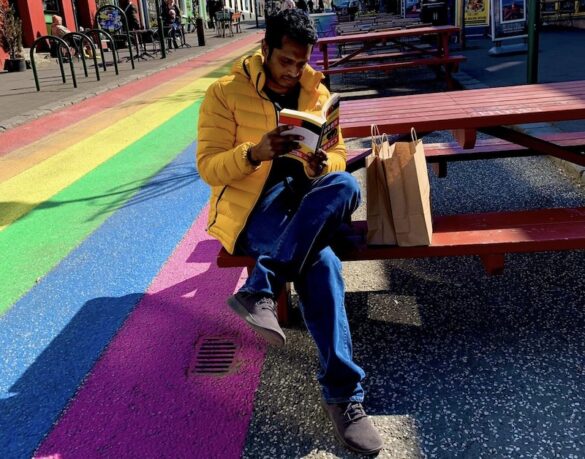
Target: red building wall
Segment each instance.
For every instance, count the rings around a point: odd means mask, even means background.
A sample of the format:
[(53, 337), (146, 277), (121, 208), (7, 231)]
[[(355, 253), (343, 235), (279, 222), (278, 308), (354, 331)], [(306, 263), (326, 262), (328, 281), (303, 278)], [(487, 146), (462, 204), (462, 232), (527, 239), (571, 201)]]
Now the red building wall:
[(78, 4), (78, 11), (80, 19), (80, 26), (94, 28), (95, 14), (97, 10), (96, 1), (94, 0), (80, 0)]
[[(36, 38), (47, 34), (47, 27), (44, 14), (42, 0), (16, 0), (17, 9), (23, 24), (23, 43), (24, 47), (30, 47)], [(97, 9), (95, 0), (78, 0), (78, 10), (80, 21), (80, 25), (86, 27), (93, 27), (95, 16)], [(72, 0), (59, 0), (60, 7), (65, 25), (71, 30), (75, 30), (75, 21), (73, 9)], [(4, 68), (4, 60), (8, 57), (2, 48), (0, 48), (0, 70)]]
[(23, 26), (23, 43), (25, 47), (30, 47), (34, 40), (40, 36), (46, 35), (46, 28), (43, 10), (43, 5), (42, 0), (17, 0), (16, 2), (19, 14), (21, 18)]

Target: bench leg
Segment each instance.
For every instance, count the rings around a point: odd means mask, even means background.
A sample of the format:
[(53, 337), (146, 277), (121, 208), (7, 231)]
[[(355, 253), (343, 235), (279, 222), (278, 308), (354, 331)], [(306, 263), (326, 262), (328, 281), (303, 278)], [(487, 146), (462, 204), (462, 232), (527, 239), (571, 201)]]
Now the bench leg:
[(277, 300), (277, 315), (278, 321), (281, 326), (287, 326), (289, 323), (289, 310), (290, 304), (289, 305), (290, 290), (290, 283), (286, 283), (281, 292)]
[(456, 89), (456, 86), (451, 73), (451, 69), (448, 64), (445, 67), (445, 76), (448, 90), (452, 91)]
[(480, 255), (481, 260), (488, 275), (499, 275), (503, 273), (505, 261), (505, 257), (504, 254), (488, 254), (486, 255)]
[(447, 175), (447, 162), (445, 161), (439, 161), (439, 162), (431, 164), (432, 169), (437, 177), (441, 178), (445, 178)]

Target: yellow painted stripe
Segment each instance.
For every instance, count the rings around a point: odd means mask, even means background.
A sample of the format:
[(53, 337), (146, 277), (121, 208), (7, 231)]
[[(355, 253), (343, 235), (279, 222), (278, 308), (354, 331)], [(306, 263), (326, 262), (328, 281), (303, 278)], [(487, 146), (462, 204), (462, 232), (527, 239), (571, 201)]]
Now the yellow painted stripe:
[[(203, 96), (207, 88), (217, 77), (198, 78), (195, 82), (188, 73), (168, 83), (169, 94), (149, 104), (109, 127), (94, 134), (66, 148), (59, 146), (59, 152), (51, 156), (41, 163), (0, 184), (0, 201), (11, 203), (0, 216), (0, 231), (9, 224), (52, 196), (139, 139), (176, 114), (189, 106), (198, 98)], [(173, 143), (171, 137), (168, 143)], [(51, 144), (47, 148), (55, 146)]]
[[(177, 90), (175, 82), (170, 81), (135, 96), (118, 105), (102, 111), (53, 134), (0, 157), (0, 182), (4, 182), (52, 156), (102, 130), (133, 115), (147, 104), (165, 97), (170, 97), (169, 92)], [(202, 76), (227, 63), (252, 49), (256, 48), (257, 44), (239, 48), (235, 51), (228, 53), (213, 63), (207, 63), (181, 76), (180, 80), (184, 85), (194, 81)]]

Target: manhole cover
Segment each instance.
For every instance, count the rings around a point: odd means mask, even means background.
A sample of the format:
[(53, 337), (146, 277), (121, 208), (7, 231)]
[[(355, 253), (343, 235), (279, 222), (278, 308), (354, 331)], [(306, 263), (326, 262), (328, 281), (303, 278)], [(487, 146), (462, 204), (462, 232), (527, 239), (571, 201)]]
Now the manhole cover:
[(195, 356), (190, 367), (190, 374), (218, 376), (225, 375), (232, 372), (234, 368), (235, 354), (240, 346), (232, 338), (224, 337), (203, 337), (196, 343)]

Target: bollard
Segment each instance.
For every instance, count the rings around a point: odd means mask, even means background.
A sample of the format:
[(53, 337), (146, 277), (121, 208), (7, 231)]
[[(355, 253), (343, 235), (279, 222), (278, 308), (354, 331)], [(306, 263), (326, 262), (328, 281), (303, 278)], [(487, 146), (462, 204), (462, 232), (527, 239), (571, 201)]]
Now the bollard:
[(205, 38), (204, 31), (203, 22), (202, 18), (198, 17), (196, 20), (196, 28), (198, 41), (198, 45), (201, 46), (205, 46)]

